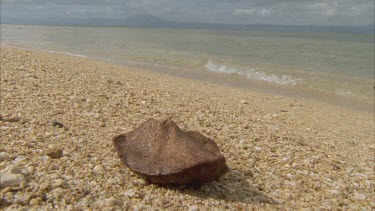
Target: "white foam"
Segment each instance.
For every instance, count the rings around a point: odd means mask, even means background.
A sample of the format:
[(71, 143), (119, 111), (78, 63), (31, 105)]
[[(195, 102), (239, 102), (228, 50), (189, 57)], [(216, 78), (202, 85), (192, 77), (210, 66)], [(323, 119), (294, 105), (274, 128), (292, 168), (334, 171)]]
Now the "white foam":
[(257, 71), (254, 69), (236, 68), (214, 63), (210, 60), (206, 63), (205, 67), (210, 71), (220, 73), (229, 74), (233, 74), (243, 76), (249, 79), (265, 81), (278, 84), (285, 85), (292, 85), (292, 86), (296, 85), (298, 80), (301, 80), (295, 78), (291, 76), (285, 75), (279, 76), (271, 74), (271, 75), (266, 73), (262, 71)]
[(87, 56), (82, 54), (72, 53), (61, 51), (43, 50), (46, 52), (50, 53), (61, 54), (71, 56), (85, 58), (92, 59), (96, 59), (105, 61), (109, 61), (110, 63), (111, 59), (106, 58), (94, 57)]
[(65, 54), (72, 56), (84, 58), (91, 58), (91, 57), (80, 54), (66, 53)]
[(45, 50), (45, 52), (52, 53), (62, 54), (72, 56), (84, 58), (92, 58), (90, 57), (85, 55), (72, 53), (67, 52), (59, 51)]

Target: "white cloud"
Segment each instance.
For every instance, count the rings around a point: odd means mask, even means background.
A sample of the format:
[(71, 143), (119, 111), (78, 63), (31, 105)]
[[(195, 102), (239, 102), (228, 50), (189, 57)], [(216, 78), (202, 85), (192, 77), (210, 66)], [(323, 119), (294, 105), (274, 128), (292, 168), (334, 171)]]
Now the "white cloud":
[(271, 10), (270, 10), (263, 8), (262, 8), (260, 12), (261, 16), (267, 16), (271, 14)]
[(244, 15), (253, 15), (255, 14), (255, 10), (253, 9), (237, 9), (232, 13), (237, 16)]
[(320, 2), (312, 4), (309, 7), (312, 11), (317, 13), (321, 15), (331, 17), (336, 15), (337, 14), (336, 10), (337, 10), (338, 5), (337, 1), (327, 1), (323, 2)]
[(262, 16), (262, 17), (270, 15), (272, 12), (272, 10), (264, 8), (253, 8), (249, 9), (238, 9), (234, 10), (233, 15), (238, 16), (243, 16), (241, 15), (250, 16), (254, 15), (258, 16)]
[(336, 15), (336, 9), (334, 8), (330, 8), (324, 11), (326, 12), (324, 14), (327, 16), (331, 17)]

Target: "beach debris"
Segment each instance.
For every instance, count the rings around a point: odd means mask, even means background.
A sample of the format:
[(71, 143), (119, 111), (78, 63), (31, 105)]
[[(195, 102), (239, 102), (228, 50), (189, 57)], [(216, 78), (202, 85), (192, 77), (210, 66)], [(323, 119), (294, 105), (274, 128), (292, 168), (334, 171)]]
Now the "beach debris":
[(11, 165), (0, 171), (0, 183), (1, 188), (12, 187), (17, 187), (21, 185), (21, 183), (26, 182), (26, 178), (25, 177), (22, 173), (22, 170), (16, 165)]
[(56, 120), (55, 119), (52, 123), (52, 126), (55, 127), (61, 128), (64, 127), (64, 124)]
[(127, 134), (114, 136), (113, 143), (118, 155), (125, 164), (133, 171), (151, 183), (164, 184), (177, 184), (181, 185), (206, 183), (217, 179), (226, 173), (228, 169), (225, 158), (220, 152), (219, 148), (214, 141), (197, 132), (191, 131), (184, 131), (179, 128), (176, 123), (169, 119), (162, 122), (154, 119), (149, 119), (137, 128)]
[(50, 157), (51, 158), (55, 159), (60, 158), (63, 156), (63, 150), (58, 148), (49, 148), (46, 153), (46, 155)]

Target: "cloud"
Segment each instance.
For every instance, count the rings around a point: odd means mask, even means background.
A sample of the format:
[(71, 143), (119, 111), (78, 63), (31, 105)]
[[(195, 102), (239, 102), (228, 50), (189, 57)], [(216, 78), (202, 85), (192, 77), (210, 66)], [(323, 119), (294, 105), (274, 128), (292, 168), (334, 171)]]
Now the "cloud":
[(296, 24), (301, 25), (357, 25), (374, 24), (374, 2), (370, 0), (312, 0), (308, 1), (296, 0), (254, 0), (252, 6), (248, 9), (238, 8), (234, 9), (232, 14), (246, 20), (256, 20), (260, 23)]
[(260, 9), (237, 9), (232, 13), (236, 16), (246, 15), (249, 16), (255, 15), (260, 16), (267, 16), (271, 14), (272, 12), (271, 10), (263, 8), (258, 8)]
[(8, 18), (14, 17), (21, 18), (62, 18), (66, 17), (75, 18), (106, 18), (121, 19), (129, 16), (143, 14), (148, 14), (160, 17), (169, 20), (191, 22), (206, 22), (229, 23), (252, 24), (260, 23), (273, 24), (304, 24), (327, 25), (362, 25), (374, 23), (374, 0), (254, 0), (250, 1), (236, 0), (139, 0), (63, 0), (1, 0), (1, 18)]
[(336, 10), (337, 12), (338, 5), (337, 1), (334, 1), (330, 2), (321, 2), (315, 3), (309, 6), (310, 9), (315, 10), (321, 14), (319, 15), (327, 16), (331, 17), (336, 15), (337, 14)]

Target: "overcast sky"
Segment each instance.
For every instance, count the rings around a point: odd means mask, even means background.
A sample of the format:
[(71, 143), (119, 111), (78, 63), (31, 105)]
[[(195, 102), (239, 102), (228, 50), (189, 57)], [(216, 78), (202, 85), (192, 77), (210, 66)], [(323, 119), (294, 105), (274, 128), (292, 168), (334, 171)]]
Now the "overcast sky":
[(366, 25), (374, 23), (374, 0), (1, 0), (1, 15), (2, 19), (12, 18), (43, 19), (62, 18), (66, 17), (73, 18), (109, 18), (120, 19), (130, 16), (142, 14), (154, 15), (167, 20), (189, 22), (229, 23), (250, 24), (261, 24), (314, 25)]

